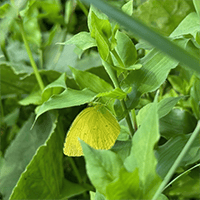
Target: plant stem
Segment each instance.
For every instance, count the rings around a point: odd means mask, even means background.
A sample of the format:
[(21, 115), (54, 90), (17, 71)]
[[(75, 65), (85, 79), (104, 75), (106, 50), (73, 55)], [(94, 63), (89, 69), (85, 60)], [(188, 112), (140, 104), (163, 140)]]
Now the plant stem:
[(168, 184), (165, 186), (164, 190), (168, 187), (178, 179), (188, 173), (193, 169), (200, 166), (200, 163), (190, 168), (178, 176), (174, 179)]
[(34, 71), (36, 78), (41, 90), (42, 90), (44, 89), (44, 85), (38, 70), (37, 67), (37, 66), (34, 60), (32, 53), (30, 49), (30, 47), (28, 43), (27, 37), (23, 26), (23, 22), (21, 18), (20, 19), (20, 15), (19, 18), (18, 22), (22, 36), (27, 52), (31, 63), (31, 65)]
[(9, 61), (9, 59), (5, 45), (5, 40), (4, 40), (1, 45), (1, 48), (3, 53), (6, 60), (7, 61)]
[(117, 53), (115, 49), (114, 49), (110, 52), (112, 52), (118, 62), (122, 68), (126, 68), (125, 67), (121, 59)]
[(200, 129), (200, 121), (198, 121), (198, 123), (194, 131), (190, 137), (188, 141), (181, 152), (176, 160), (168, 172), (160, 186), (156, 192), (153, 198), (151, 199), (153, 200), (157, 200), (159, 196), (162, 192), (169, 181), (177, 168), (179, 165), (181, 161), (189, 149), (195, 139), (199, 133)]
[(135, 109), (132, 109), (131, 112), (134, 125), (135, 132), (138, 128), (136, 116)]
[[(102, 60), (103, 66), (104, 66), (106, 71), (111, 79), (113, 83), (115, 88), (120, 88), (116, 74), (112, 67), (111, 65), (110, 67), (110, 64)], [(121, 104), (124, 112), (127, 112), (127, 114), (125, 118), (129, 128), (130, 134), (131, 138), (134, 133), (134, 131), (131, 120), (129, 113), (124, 100), (121, 100)], [(111, 59), (111, 57), (109, 61), (112, 63)]]
[(88, 11), (84, 4), (78, 0), (77, 1), (77, 3), (82, 10), (86, 16), (87, 18), (88, 14)]

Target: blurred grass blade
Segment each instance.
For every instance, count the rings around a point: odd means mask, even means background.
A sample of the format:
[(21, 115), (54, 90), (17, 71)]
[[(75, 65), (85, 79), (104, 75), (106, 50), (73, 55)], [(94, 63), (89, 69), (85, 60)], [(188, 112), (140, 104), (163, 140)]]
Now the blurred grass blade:
[(183, 64), (187, 65), (190, 68), (200, 73), (200, 60), (199, 60), (181, 48), (159, 34), (149, 28), (142, 23), (138, 20), (134, 18), (129, 16), (121, 11), (108, 4), (102, 0), (83, 0), (84, 2), (93, 4), (95, 6), (100, 9), (100, 10), (126, 28), (134, 33), (138, 36), (155, 46), (157, 48), (179, 61)]

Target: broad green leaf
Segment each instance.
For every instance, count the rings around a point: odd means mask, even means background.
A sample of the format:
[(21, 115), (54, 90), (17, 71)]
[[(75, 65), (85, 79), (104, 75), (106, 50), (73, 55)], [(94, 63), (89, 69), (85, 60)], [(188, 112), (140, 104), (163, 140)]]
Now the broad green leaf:
[(83, 71), (87, 70), (91, 72), (91, 70), (94, 71), (98, 69), (96, 69), (97, 67), (99, 68), (103, 68), (98, 66), (101, 66), (102, 65), (101, 60), (101, 58), (98, 52), (92, 51), (91, 50), (90, 54), (85, 54), (79, 61), (78, 59), (74, 68), (78, 69), (79, 70)]
[(142, 190), (142, 194), (141, 199), (151, 199), (158, 188), (161, 182), (161, 178), (157, 175), (156, 170), (157, 161), (154, 154), (154, 147), (156, 143), (157, 143), (159, 139), (158, 120), (157, 107), (157, 103), (155, 102), (151, 107), (146, 115), (146, 117), (137, 131), (134, 135), (132, 139), (132, 146), (130, 155), (125, 161), (125, 165), (126, 169), (130, 172), (133, 172), (137, 167), (139, 171), (140, 186), (141, 185)]
[(109, 21), (107, 20), (98, 18), (94, 12), (92, 12), (91, 15), (91, 21), (92, 31), (90, 32), (92, 37), (96, 39), (97, 39), (96, 37), (96, 33), (97, 29), (99, 33), (102, 37), (103, 36), (104, 39), (109, 45), (108, 40), (111, 36), (112, 32), (111, 31), (111, 25)]
[[(133, 18), (129, 16), (105, 2), (105, 1), (101, 0), (95, 1), (97, 0), (82, 0), (87, 3), (91, 3), (107, 15), (113, 19), (124, 27), (131, 31), (138, 36), (153, 45), (157, 48), (164, 52), (168, 55), (186, 65), (191, 69), (196, 70), (194, 71), (200, 72), (199, 64), (199, 60), (197, 59), (192, 55), (188, 53), (181, 48), (176, 45), (157, 33), (146, 26), (138, 20)], [(170, 4), (168, 3), (170, 2), (166, 1), (164, 2), (168, 5), (172, 5), (174, 4)], [(179, 1), (183, 2), (180, 0), (176, 2), (178, 6), (179, 5)], [(187, 8), (188, 12), (190, 11)], [(174, 3), (174, 0), (170, 0), (173, 1)], [(172, 8), (174, 9), (173, 5)], [(185, 5), (185, 0), (184, 3)], [(182, 10), (181, 13), (182, 15)]]
[(36, 153), (24, 172), (22, 173), (20, 178), (18, 182), (11, 195), (10, 200), (19, 199), (43, 199), (48, 198), (53, 199), (57, 199), (60, 195), (62, 189), (62, 185), (64, 177), (63, 170), (63, 160), (62, 162), (63, 157), (62, 152), (64, 136), (63, 132), (59, 131), (53, 131), (47, 140), (42, 146), (38, 148), (37, 153)]
[(86, 191), (87, 189), (82, 186), (82, 185), (75, 183), (72, 182), (66, 179), (62, 180), (63, 182), (63, 184), (62, 189), (60, 194), (59, 199), (67, 199), (71, 197), (75, 196), (82, 193)]
[(200, 1), (198, 0), (193, 0), (193, 3), (197, 13), (200, 18)]
[[(168, 114), (177, 103), (179, 100), (183, 98), (183, 96), (179, 96), (181, 97), (170, 97), (162, 99), (158, 104), (158, 117), (161, 118)], [(143, 120), (148, 112), (149, 112), (149, 110), (153, 103), (150, 103), (148, 104), (141, 109), (140, 108), (139, 112), (137, 116), (137, 119), (138, 125), (141, 125)]]
[(20, 105), (26, 106), (31, 104), (38, 105), (42, 104), (42, 94), (41, 90), (37, 85), (31, 92), (28, 96), (21, 100), (19, 102)]
[[(115, 145), (111, 148), (111, 152), (112, 151), (119, 155), (122, 161), (123, 161), (129, 156), (131, 149), (131, 141), (126, 139), (126, 141), (116, 141)], [(128, 132), (128, 137), (130, 136)]]
[(14, 68), (8, 64), (2, 63), (4, 64), (0, 64), (1, 76), (1, 95), (14, 94), (28, 94), (34, 87), (36, 83), (35, 77), (31, 76), (28, 77), (22, 80), (21, 79), (23, 76), (23, 74), (17, 74)]
[[(91, 196), (91, 199), (89, 200), (109, 200), (105, 198), (105, 196), (97, 191), (95, 192), (97, 193), (93, 193)], [(91, 192), (90, 193), (91, 195)]]
[(38, 1), (36, 0), (35, 3), (37, 7), (41, 10), (43, 11), (39, 13), (38, 18), (45, 18), (53, 24), (59, 24), (64, 25), (64, 23), (63, 16), (60, 14), (61, 8), (62, 10), (61, 3), (60, 1), (49, 0), (51, 1), (46, 0), (48, 1)]
[(10, 7), (11, 8), (10, 4), (6, 3), (1, 6), (0, 7), (0, 18), (4, 18), (9, 11)]
[(49, 43), (47, 40), (47, 43), (43, 51), (43, 68), (47, 69), (51, 69), (59, 72), (64, 73), (64, 72), (68, 74), (67, 68), (63, 66), (69, 66), (67, 65), (74, 66), (75, 66), (78, 56), (74, 51), (75, 47), (75, 45), (64, 45), (66, 46), (60, 45), (54, 45), (58, 43), (65, 42), (67, 38), (68, 39), (72, 38), (71, 37), (70, 35), (65, 36), (66, 31), (65, 29), (61, 29), (61, 27), (60, 26), (56, 26), (55, 30), (53, 29), (49, 36)]
[(177, 26), (183, 19), (192, 9), (190, 5), (191, 4), (188, 4), (187, 0), (161, 0), (163, 1), (157, 0), (148, 0), (138, 7), (136, 11), (134, 12), (134, 16), (135, 16), (149, 26), (160, 32), (164, 35), (169, 35)]
[(8, 125), (6, 126), (11, 126), (15, 125), (19, 116), (20, 111), (19, 108), (16, 108), (15, 110), (5, 116), (4, 117), (2, 121)]
[(175, 75), (169, 75), (168, 78), (168, 80), (171, 84), (175, 91), (179, 92), (179, 93), (184, 95), (188, 95), (189, 89), (190, 91), (190, 86), (188, 82), (186, 80), (179, 76)]
[(170, 70), (176, 67), (178, 63), (178, 62), (168, 57), (155, 49), (151, 50), (144, 58), (143, 57), (139, 63), (142, 64), (142, 68), (138, 70), (134, 71), (131, 72), (127, 77), (123, 83), (124, 84), (130, 86), (134, 85), (142, 94), (148, 92), (154, 91), (155, 90), (165, 81)]
[(74, 68), (70, 67), (71, 70), (74, 76), (75, 81), (76, 81), (80, 88), (81, 89), (87, 88), (96, 93), (105, 92), (107, 92), (113, 90), (113, 87), (108, 83), (102, 79), (98, 77), (98, 76), (88, 72), (78, 70)]
[(200, 99), (200, 80), (196, 78), (195, 82), (194, 82), (192, 87), (191, 88), (190, 94), (191, 96), (190, 95), (191, 106), (194, 114), (197, 120), (198, 119), (199, 121), (200, 117), (200, 109), (199, 105)]
[(66, 76), (64, 72), (59, 78), (45, 87), (42, 93), (42, 97), (43, 101), (47, 101), (52, 95), (55, 95), (60, 93), (64, 90), (62, 89), (66, 89), (66, 85), (65, 80), (66, 82)]
[(196, 121), (197, 122), (194, 116), (192, 116), (189, 112), (179, 109), (172, 109), (167, 115), (160, 119), (159, 124), (159, 126), (160, 134), (164, 137), (168, 139), (177, 135), (182, 134), (192, 133), (196, 125)]
[(111, 25), (109, 21), (104, 19), (101, 19), (96, 16), (94, 12), (91, 12), (91, 25), (92, 29), (90, 33), (91, 33), (91, 35), (96, 41), (99, 53), (102, 58), (102, 59), (106, 61), (109, 55), (110, 43), (108, 39), (110, 38), (112, 34), (111, 29)]
[[(53, 131), (54, 133), (56, 117), (54, 114), (47, 113), (41, 117), (36, 123), (32, 130), (30, 130), (35, 117), (32, 115), (24, 125), (19, 132), (14, 140), (8, 148), (5, 155), (5, 161), (1, 169), (0, 179), (1, 185), (1, 192), (4, 196), (4, 199), (7, 200), (9, 197), (13, 189), (17, 183), (22, 173), (25, 171), (26, 167), (32, 159), (36, 152), (38, 148), (44, 144), (46, 140)], [(38, 180), (41, 181), (41, 179)]]
[(183, 35), (191, 34), (195, 39), (196, 37), (196, 35), (199, 30), (200, 32), (200, 21), (198, 16), (197, 13), (193, 12), (191, 13), (185, 17), (185, 18), (171, 34), (170, 37), (179, 37)]
[[(127, 109), (130, 110), (131, 110), (137, 106), (139, 102), (141, 95), (142, 95), (140, 91), (138, 91), (137, 87), (134, 85), (132, 85), (131, 88), (131, 92), (127, 94), (127, 98), (125, 100), (126, 106), (127, 104)], [(122, 87), (125, 91), (129, 86), (130, 88), (130, 85), (124, 86), (123, 84)]]
[(90, 33), (86, 32), (81, 32), (75, 35), (71, 38), (65, 42), (65, 45), (72, 44), (76, 45), (79, 48), (83, 50), (83, 51), (92, 47), (97, 46), (95, 39), (91, 37)]
[(91, 34), (93, 28), (92, 25), (92, 13), (94, 13), (99, 19), (108, 20), (108, 18), (104, 13), (100, 12), (97, 8), (92, 5), (91, 4), (88, 16), (88, 27)]
[(24, 10), (20, 12), (20, 14), (23, 20), (23, 24), (25, 32), (26, 32), (27, 38), (27, 39), (29, 42), (30, 43), (37, 45), (37, 49), (38, 48), (42, 45), (41, 44), (42, 37), (40, 29), (38, 22), (38, 19), (37, 19), (39, 12), (37, 8), (34, 3), (36, 2), (34, 1), (28, 1)]
[(133, 65), (135, 64), (137, 57), (137, 52), (135, 47), (133, 43), (129, 37), (126, 34), (119, 31), (117, 31), (115, 36), (117, 43), (116, 50), (123, 63), (125, 68), (129, 68)]
[(106, 189), (106, 195), (108, 199), (141, 199), (141, 194), (142, 192), (140, 186), (139, 179), (139, 175), (138, 168), (137, 168), (132, 172), (127, 172), (125, 168), (122, 168), (119, 173), (119, 178), (115, 181), (109, 184)]
[[(174, 137), (169, 140), (163, 145), (158, 147), (158, 148), (156, 151), (156, 156), (158, 160), (157, 171), (160, 176), (164, 178), (171, 167), (175, 161), (185, 145), (191, 135), (192, 134), (184, 135), (186, 134), (182, 134), (178, 136), (176, 136)], [(200, 148), (199, 143), (199, 138), (193, 142), (193, 143), (186, 155), (182, 161), (179, 166), (182, 167), (187, 166), (196, 162), (199, 160), (199, 152)]]
[(115, 88), (117, 89), (113, 89), (112, 91), (101, 93), (100, 93), (95, 97), (109, 97), (115, 99), (124, 99), (125, 98), (127, 94), (119, 88)]
[[(1, 11), (3, 12), (2, 15), (6, 14), (5, 15), (3, 19), (1, 19), (0, 28), (0, 44), (4, 43), (5, 41), (6, 36), (10, 28), (10, 27), (14, 20), (17, 15), (17, 10), (12, 6), (7, 7), (5, 3), (4, 6), (1, 6)], [(2, 11), (5, 9), (6, 9), (6, 12)], [(6, 7), (8, 8), (5, 8)]]
[(106, 189), (107, 185), (116, 179), (123, 164), (122, 161), (118, 155), (113, 152), (109, 150), (96, 150), (92, 148), (88, 145), (82, 141), (81, 142), (81, 143), (86, 163), (86, 165), (87, 173), (92, 183), (99, 192), (105, 195), (106, 193)]
[(133, 0), (129, 0), (127, 3), (122, 6), (122, 11), (131, 16), (133, 13)]
[(195, 169), (197, 170), (193, 170), (189, 175), (185, 176), (184, 176), (179, 179), (174, 183), (171, 185), (169, 190), (167, 191), (166, 191), (168, 195), (170, 195), (173, 199), (177, 197), (177, 196), (181, 199), (199, 199), (200, 197), (199, 187), (200, 185), (199, 173), (199, 169)]
[(45, 102), (39, 107), (38, 107), (36, 119), (42, 114), (47, 111), (54, 109), (59, 109), (64, 108), (81, 105), (92, 101), (96, 95), (96, 93), (92, 92), (93, 91), (87, 89), (79, 90), (75, 90), (68, 88), (60, 94), (58, 95), (52, 96), (49, 100)]
[(106, 60), (108, 59), (110, 54), (109, 49), (110, 51), (109, 45), (108, 41), (107, 43), (104, 37), (100, 34), (98, 30), (96, 30), (95, 34), (96, 44), (97, 42), (98, 51), (101, 57), (104, 61), (108, 61)]

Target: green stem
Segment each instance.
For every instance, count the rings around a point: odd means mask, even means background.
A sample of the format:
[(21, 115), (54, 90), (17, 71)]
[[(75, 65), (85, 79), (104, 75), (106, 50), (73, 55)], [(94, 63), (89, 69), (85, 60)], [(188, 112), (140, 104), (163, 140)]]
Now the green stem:
[(200, 163), (190, 168), (184, 172), (182, 173), (174, 179), (168, 184), (165, 186), (164, 190), (168, 187), (178, 179), (183, 176), (189, 172), (193, 169), (200, 166)]
[(4, 40), (1, 45), (1, 48), (3, 53), (6, 60), (7, 61), (9, 61), (9, 59), (5, 45), (5, 40)]
[(45, 89), (44, 88), (44, 85), (38, 70), (37, 67), (37, 66), (34, 60), (32, 53), (30, 49), (30, 47), (28, 43), (27, 37), (23, 26), (23, 22), (21, 18), (19, 16), (19, 23), (18, 23), (20, 27), (20, 29), (22, 36), (26, 49), (27, 52), (31, 63), (31, 65), (34, 71), (36, 78), (41, 90)]
[(88, 11), (84, 4), (82, 3), (78, 0), (77, 1), (77, 3), (82, 10), (87, 17), (88, 15)]
[(198, 121), (198, 123), (194, 131), (186, 144), (176, 160), (168, 172), (160, 186), (156, 192), (153, 198), (151, 199), (153, 200), (157, 200), (159, 196), (162, 192), (169, 181), (173, 175), (175, 171), (184, 157), (187, 152), (195, 139), (199, 133), (200, 129), (200, 121)]
[(136, 116), (135, 109), (132, 109), (131, 112), (134, 125), (135, 132), (138, 128)]
[[(106, 62), (102, 60), (103, 66), (104, 66), (106, 71), (110, 77), (113, 83), (115, 88), (120, 88), (116, 74), (111, 65)], [(125, 118), (128, 125), (131, 137), (132, 137), (132, 136), (134, 133), (134, 131), (131, 120), (129, 113), (124, 100), (121, 100), (121, 104), (124, 112), (127, 112), (127, 114)], [(112, 61), (110, 57), (109, 61), (112, 63)]]
[(117, 53), (115, 49), (114, 49), (111, 51), (120, 65), (121, 67), (125, 68), (124, 64), (121, 59)]

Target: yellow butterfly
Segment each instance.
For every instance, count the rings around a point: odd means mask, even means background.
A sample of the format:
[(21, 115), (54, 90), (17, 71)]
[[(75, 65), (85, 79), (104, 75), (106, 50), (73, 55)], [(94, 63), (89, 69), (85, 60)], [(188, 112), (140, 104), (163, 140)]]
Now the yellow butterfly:
[(93, 107), (89, 107), (85, 109), (77, 116), (73, 122), (67, 135), (63, 150), (65, 155), (72, 156), (82, 156), (83, 154), (82, 148), (80, 143), (78, 139), (79, 138), (95, 149), (110, 149), (114, 144), (120, 132), (120, 127), (117, 120), (115, 118), (106, 108), (98, 105), (98, 106)]

